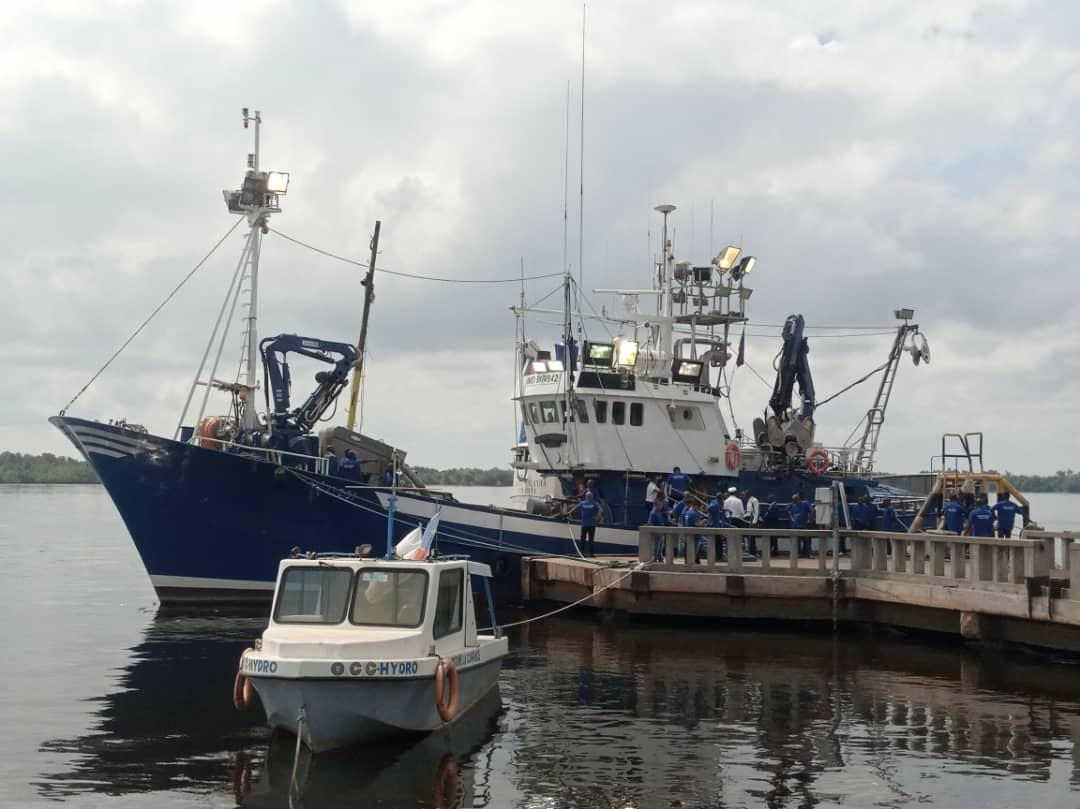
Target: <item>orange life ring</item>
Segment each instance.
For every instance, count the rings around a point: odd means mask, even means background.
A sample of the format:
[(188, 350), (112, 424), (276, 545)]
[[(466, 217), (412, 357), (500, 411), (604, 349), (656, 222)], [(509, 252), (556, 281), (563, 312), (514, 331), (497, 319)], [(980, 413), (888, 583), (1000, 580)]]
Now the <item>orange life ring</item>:
[(204, 448), (217, 450), (222, 448), (218, 440), (209, 440), (217, 438), (219, 434), (219, 430), (225, 427), (227, 423), (227, 419), (223, 417), (206, 417), (199, 422), (196, 432), (197, 436), (201, 439), (199, 443)]
[[(457, 713), (459, 693), (457, 670), (452, 661), (441, 657), (436, 668), (435, 675), (436, 707), (440, 717), (445, 723), (453, 720)], [(446, 693), (447, 685), (449, 686), (449, 698)]]
[(233, 692), (233, 697), (234, 707), (239, 711), (245, 711), (250, 707), (254, 694), (254, 690), (250, 680), (243, 675), (243, 665), (244, 659), (247, 653), (254, 650), (249, 648), (244, 650), (240, 658), (240, 664), (234, 681)]
[(815, 474), (823, 474), (829, 470), (830, 466), (830, 461), (828, 452), (822, 448), (816, 448), (809, 453), (807, 457), (807, 465), (809, 470)]
[(734, 441), (730, 441), (727, 445), (725, 451), (725, 462), (728, 468), (733, 470), (739, 468), (741, 464), (741, 451), (738, 444)]
[(446, 753), (440, 763), (434, 783), (434, 809), (448, 809), (456, 803), (458, 788), (458, 770), (456, 760), (452, 753)]

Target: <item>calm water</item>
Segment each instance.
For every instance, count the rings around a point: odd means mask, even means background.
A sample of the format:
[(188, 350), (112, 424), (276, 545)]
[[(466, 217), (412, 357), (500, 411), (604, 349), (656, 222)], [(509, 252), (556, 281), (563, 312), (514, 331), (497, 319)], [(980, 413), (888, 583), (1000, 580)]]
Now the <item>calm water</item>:
[[(516, 630), (501, 684), (501, 701), (472, 714), (449, 734), (301, 761), (302, 798), (293, 805), (312, 807), (433, 807), (438, 780), (459, 806), (516, 807), (954, 807), (1077, 806), (1080, 797), (1080, 664), (965, 651), (883, 633), (847, 636), (705, 625), (684, 628), (559, 617)], [(229, 694), (239, 652), (262, 630), (263, 616), (157, 615), (153, 594), (111, 503), (98, 487), (0, 487), (0, 546), (7, 550), (8, 572), (0, 594), (3, 687), (0, 691), (0, 805), (288, 807), (294, 740), (267, 732), (257, 711), (238, 715)], [(1045, 495), (1032, 498), (1044, 524), (1080, 528), (1080, 497)], [(500, 502), (504, 490), (469, 493), (480, 502)]]

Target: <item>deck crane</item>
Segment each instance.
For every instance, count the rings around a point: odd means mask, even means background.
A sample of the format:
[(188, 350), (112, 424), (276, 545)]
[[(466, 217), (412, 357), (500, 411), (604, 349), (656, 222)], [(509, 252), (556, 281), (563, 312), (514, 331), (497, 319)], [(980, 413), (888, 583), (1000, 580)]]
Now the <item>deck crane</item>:
[[(813, 416), (816, 404), (814, 387), (808, 363), (808, 342), (804, 335), (805, 322), (802, 314), (792, 314), (785, 321), (782, 333), (783, 345), (776, 369), (777, 374), (769, 406), (774, 413), (765, 419), (757, 418), (754, 422), (755, 441), (763, 452), (774, 453), (783, 452), (791, 462), (809, 450), (813, 441), (814, 431)], [(799, 387), (801, 405), (797, 411), (792, 405), (792, 396), (796, 382)]]
[(873, 471), (874, 456), (901, 356), (909, 352), (915, 365), (930, 362), (930, 350), (925, 335), (920, 332), (917, 324), (909, 323), (915, 312), (909, 308), (894, 310), (895, 317), (903, 322), (898, 328), (888, 360), (883, 367), (884, 372), (873, 404), (865, 416), (866, 424), (859, 442), (853, 451), (852, 472), (868, 474)]

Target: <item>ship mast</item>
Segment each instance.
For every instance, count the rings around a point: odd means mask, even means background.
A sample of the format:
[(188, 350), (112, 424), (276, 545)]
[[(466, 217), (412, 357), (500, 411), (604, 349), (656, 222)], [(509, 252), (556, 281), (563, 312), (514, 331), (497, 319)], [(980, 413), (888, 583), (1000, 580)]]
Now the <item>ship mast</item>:
[[(660, 292), (660, 298), (661, 343), (659, 353), (661, 357), (666, 350), (673, 359), (673, 325), (672, 286), (673, 274), (672, 269), (673, 255), (668, 237), (668, 215), (676, 210), (676, 206), (672, 204), (660, 204), (653, 209), (663, 214), (662, 259), (659, 282)], [(671, 365), (669, 361), (665, 366), (664, 377), (671, 379)]]

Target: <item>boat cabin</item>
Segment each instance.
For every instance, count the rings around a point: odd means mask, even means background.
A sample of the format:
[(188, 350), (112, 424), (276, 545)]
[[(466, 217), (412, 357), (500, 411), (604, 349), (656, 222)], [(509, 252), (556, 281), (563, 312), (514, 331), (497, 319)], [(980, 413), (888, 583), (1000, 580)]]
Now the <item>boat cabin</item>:
[(417, 561), (389, 560), (326, 555), (313, 558), (291, 558), (281, 561), (269, 625), (262, 635), (262, 653), (280, 658), (379, 659), (391, 660), (457, 654), (462, 648), (479, 645), (470, 575), (491, 578), (490, 567), (459, 557)]

